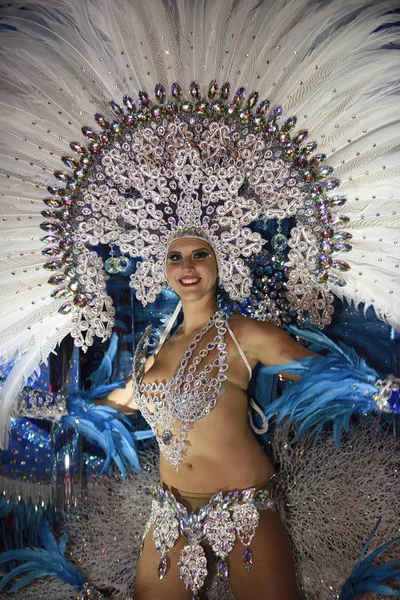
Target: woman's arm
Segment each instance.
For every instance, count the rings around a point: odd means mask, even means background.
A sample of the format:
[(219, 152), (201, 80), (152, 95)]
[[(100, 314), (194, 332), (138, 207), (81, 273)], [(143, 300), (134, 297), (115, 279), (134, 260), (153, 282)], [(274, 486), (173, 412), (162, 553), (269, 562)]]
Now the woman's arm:
[[(138, 406), (135, 401), (133, 391), (133, 386), (132, 377), (130, 377), (126, 380), (126, 384), (124, 388), (116, 388), (106, 397), (102, 399), (94, 399), (95, 403), (109, 406), (125, 414), (131, 414), (138, 411)], [(150, 356), (147, 360), (145, 366), (145, 373), (150, 369), (154, 362), (154, 357)]]
[[(288, 364), (316, 354), (296, 342), (286, 333), (278, 327), (270, 323), (264, 322), (260, 322), (237, 315), (235, 315), (232, 319), (239, 342), (249, 359), (255, 362), (260, 362), (266, 366)], [(300, 379), (298, 375), (283, 372), (281, 373), (285, 378), (295, 380)]]

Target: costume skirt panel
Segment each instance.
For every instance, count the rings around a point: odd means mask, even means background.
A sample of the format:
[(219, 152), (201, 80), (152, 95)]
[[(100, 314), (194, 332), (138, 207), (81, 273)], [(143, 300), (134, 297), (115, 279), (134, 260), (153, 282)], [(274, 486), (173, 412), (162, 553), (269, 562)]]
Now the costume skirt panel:
[[(342, 586), (351, 573), (365, 543), (379, 516), (383, 518), (370, 547), (371, 551), (398, 534), (400, 519), (400, 490), (398, 438), (392, 428), (383, 426), (378, 419), (371, 419), (363, 424), (351, 425), (349, 432), (342, 435), (340, 449), (336, 447), (329, 432), (320, 435), (317, 441), (312, 440), (294, 441), (294, 434), (287, 429), (276, 431), (273, 443), (274, 455), (279, 471), (278, 494), (274, 499), (291, 542), (296, 574), (301, 597), (310, 600), (333, 600), (338, 597)], [(66, 526), (69, 531), (68, 558), (76, 563), (96, 589), (108, 590), (113, 600), (126, 600), (133, 597), (135, 575), (141, 541), (151, 510), (152, 501), (151, 488), (160, 485), (156, 448), (149, 447), (142, 456), (142, 473), (124, 479), (105, 479), (98, 485), (91, 489)], [(65, 584), (59, 583), (60, 590), (54, 595), (54, 580), (44, 578), (21, 591), (10, 595), (10, 600), (24, 598), (70, 600), (70, 590), (61, 589)], [(209, 588), (207, 600), (230, 599), (221, 592), (221, 583), (217, 576)], [(399, 549), (394, 547), (378, 558), (382, 563), (399, 556)], [(255, 556), (256, 535), (249, 546)], [(276, 514), (271, 511), (260, 511), (261, 515)], [(236, 572), (248, 574), (243, 567)], [(378, 599), (370, 594), (368, 600)], [(254, 569), (258, 561), (254, 560)]]

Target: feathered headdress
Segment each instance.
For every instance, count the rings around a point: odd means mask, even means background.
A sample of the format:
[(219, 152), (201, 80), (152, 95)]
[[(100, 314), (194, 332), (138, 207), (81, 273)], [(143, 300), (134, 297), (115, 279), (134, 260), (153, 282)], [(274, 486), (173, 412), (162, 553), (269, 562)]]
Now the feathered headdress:
[[(378, 316), (395, 326), (400, 324), (394, 301), (398, 287), (396, 184), (399, 177), (399, 122), (397, 32), (388, 25), (396, 21), (396, 2), (334, 1), (322, 4), (314, 0), (174, 3), (95, 0), (58, 0), (21, 6), (11, 3), (2, 9), (1, 93), (3, 273), (1, 292), (2, 362), (16, 361), (3, 389), (0, 410), (4, 445), (9, 411), (25, 380), (70, 331), (79, 346), (91, 345), (94, 334), (106, 339), (112, 331), (114, 309), (105, 288), (106, 276), (96, 246), (100, 243), (116, 243), (126, 255), (141, 259), (130, 282), (142, 303), (152, 301), (165, 283), (165, 249), (174, 237), (194, 232), (210, 242), (216, 253), (222, 285), (234, 300), (247, 296), (251, 283), (246, 258), (260, 251), (263, 240), (250, 226), (254, 220), (293, 218), (289, 238), (287, 295), (292, 307), (301, 314), (309, 313), (314, 324), (321, 326), (330, 321), (333, 293), (357, 304), (373, 305)], [(42, 267), (54, 272), (49, 279)]]

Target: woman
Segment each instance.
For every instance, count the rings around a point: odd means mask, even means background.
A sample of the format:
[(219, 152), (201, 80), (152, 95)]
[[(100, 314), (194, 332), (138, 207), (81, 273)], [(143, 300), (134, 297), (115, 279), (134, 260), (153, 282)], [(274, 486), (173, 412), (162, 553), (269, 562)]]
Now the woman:
[[(171, 491), (179, 502), (189, 510), (195, 510), (207, 504), (214, 493), (253, 488), (270, 490), (275, 469), (257, 441), (249, 425), (247, 389), (252, 369), (259, 361), (266, 365), (280, 364), (309, 355), (309, 351), (294, 342), (282, 331), (271, 324), (256, 322), (235, 313), (227, 323), (228, 333), (225, 337), (226, 349), (227, 378), (214, 407), (207, 416), (195, 421), (187, 435), (187, 446), (176, 469), (160, 451), (160, 475), (163, 488)], [(162, 347), (157, 355), (148, 358), (145, 365), (145, 375), (140, 383), (147, 384), (170, 382), (180, 367), (181, 360), (194, 337), (216, 312), (217, 261), (211, 246), (200, 238), (189, 237), (174, 240), (168, 249), (166, 271), (169, 284), (181, 299), (184, 318), (181, 328)], [(251, 548), (253, 563), (250, 573), (242, 567), (243, 546), (238, 538), (227, 558), (230, 585), (236, 599), (259, 599), (263, 598), (289, 600), (296, 598), (296, 588), (288, 541), (276, 511), (268, 509), (259, 511), (259, 521)], [(145, 536), (142, 556), (137, 570), (135, 596), (139, 600), (162, 598), (192, 598), (191, 594), (179, 580), (180, 574), (178, 561), (185, 544), (183, 536), (179, 537), (168, 554), (169, 566), (165, 577), (160, 581), (157, 570), (160, 558), (153, 541), (153, 525)], [(125, 390), (116, 390), (109, 395), (109, 402), (120, 408), (138, 409), (130, 380)], [(211, 326), (200, 338), (193, 356), (210, 344), (215, 337), (215, 327)], [(140, 395), (140, 405), (147, 401), (144, 411), (154, 415), (154, 392), (143, 395), (135, 382), (133, 386)], [(154, 427), (162, 449), (168, 451), (164, 431), (156, 417)], [(216, 359), (218, 350), (214, 347), (203, 361), (209, 364)], [(213, 378), (218, 368), (214, 366), (207, 377)], [(192, 355), (183, 371), (190, 369), (193, 359)]]

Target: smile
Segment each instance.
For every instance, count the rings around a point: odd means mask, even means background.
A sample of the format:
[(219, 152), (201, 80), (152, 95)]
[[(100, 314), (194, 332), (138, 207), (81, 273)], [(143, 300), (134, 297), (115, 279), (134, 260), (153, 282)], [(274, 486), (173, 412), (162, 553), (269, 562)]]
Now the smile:
[(179, 279), (179, 282), (182, 286), (187, 287), (196, 285), (201, 279), (202, 278), (196, 277), (181, 277), (183, 278)]

